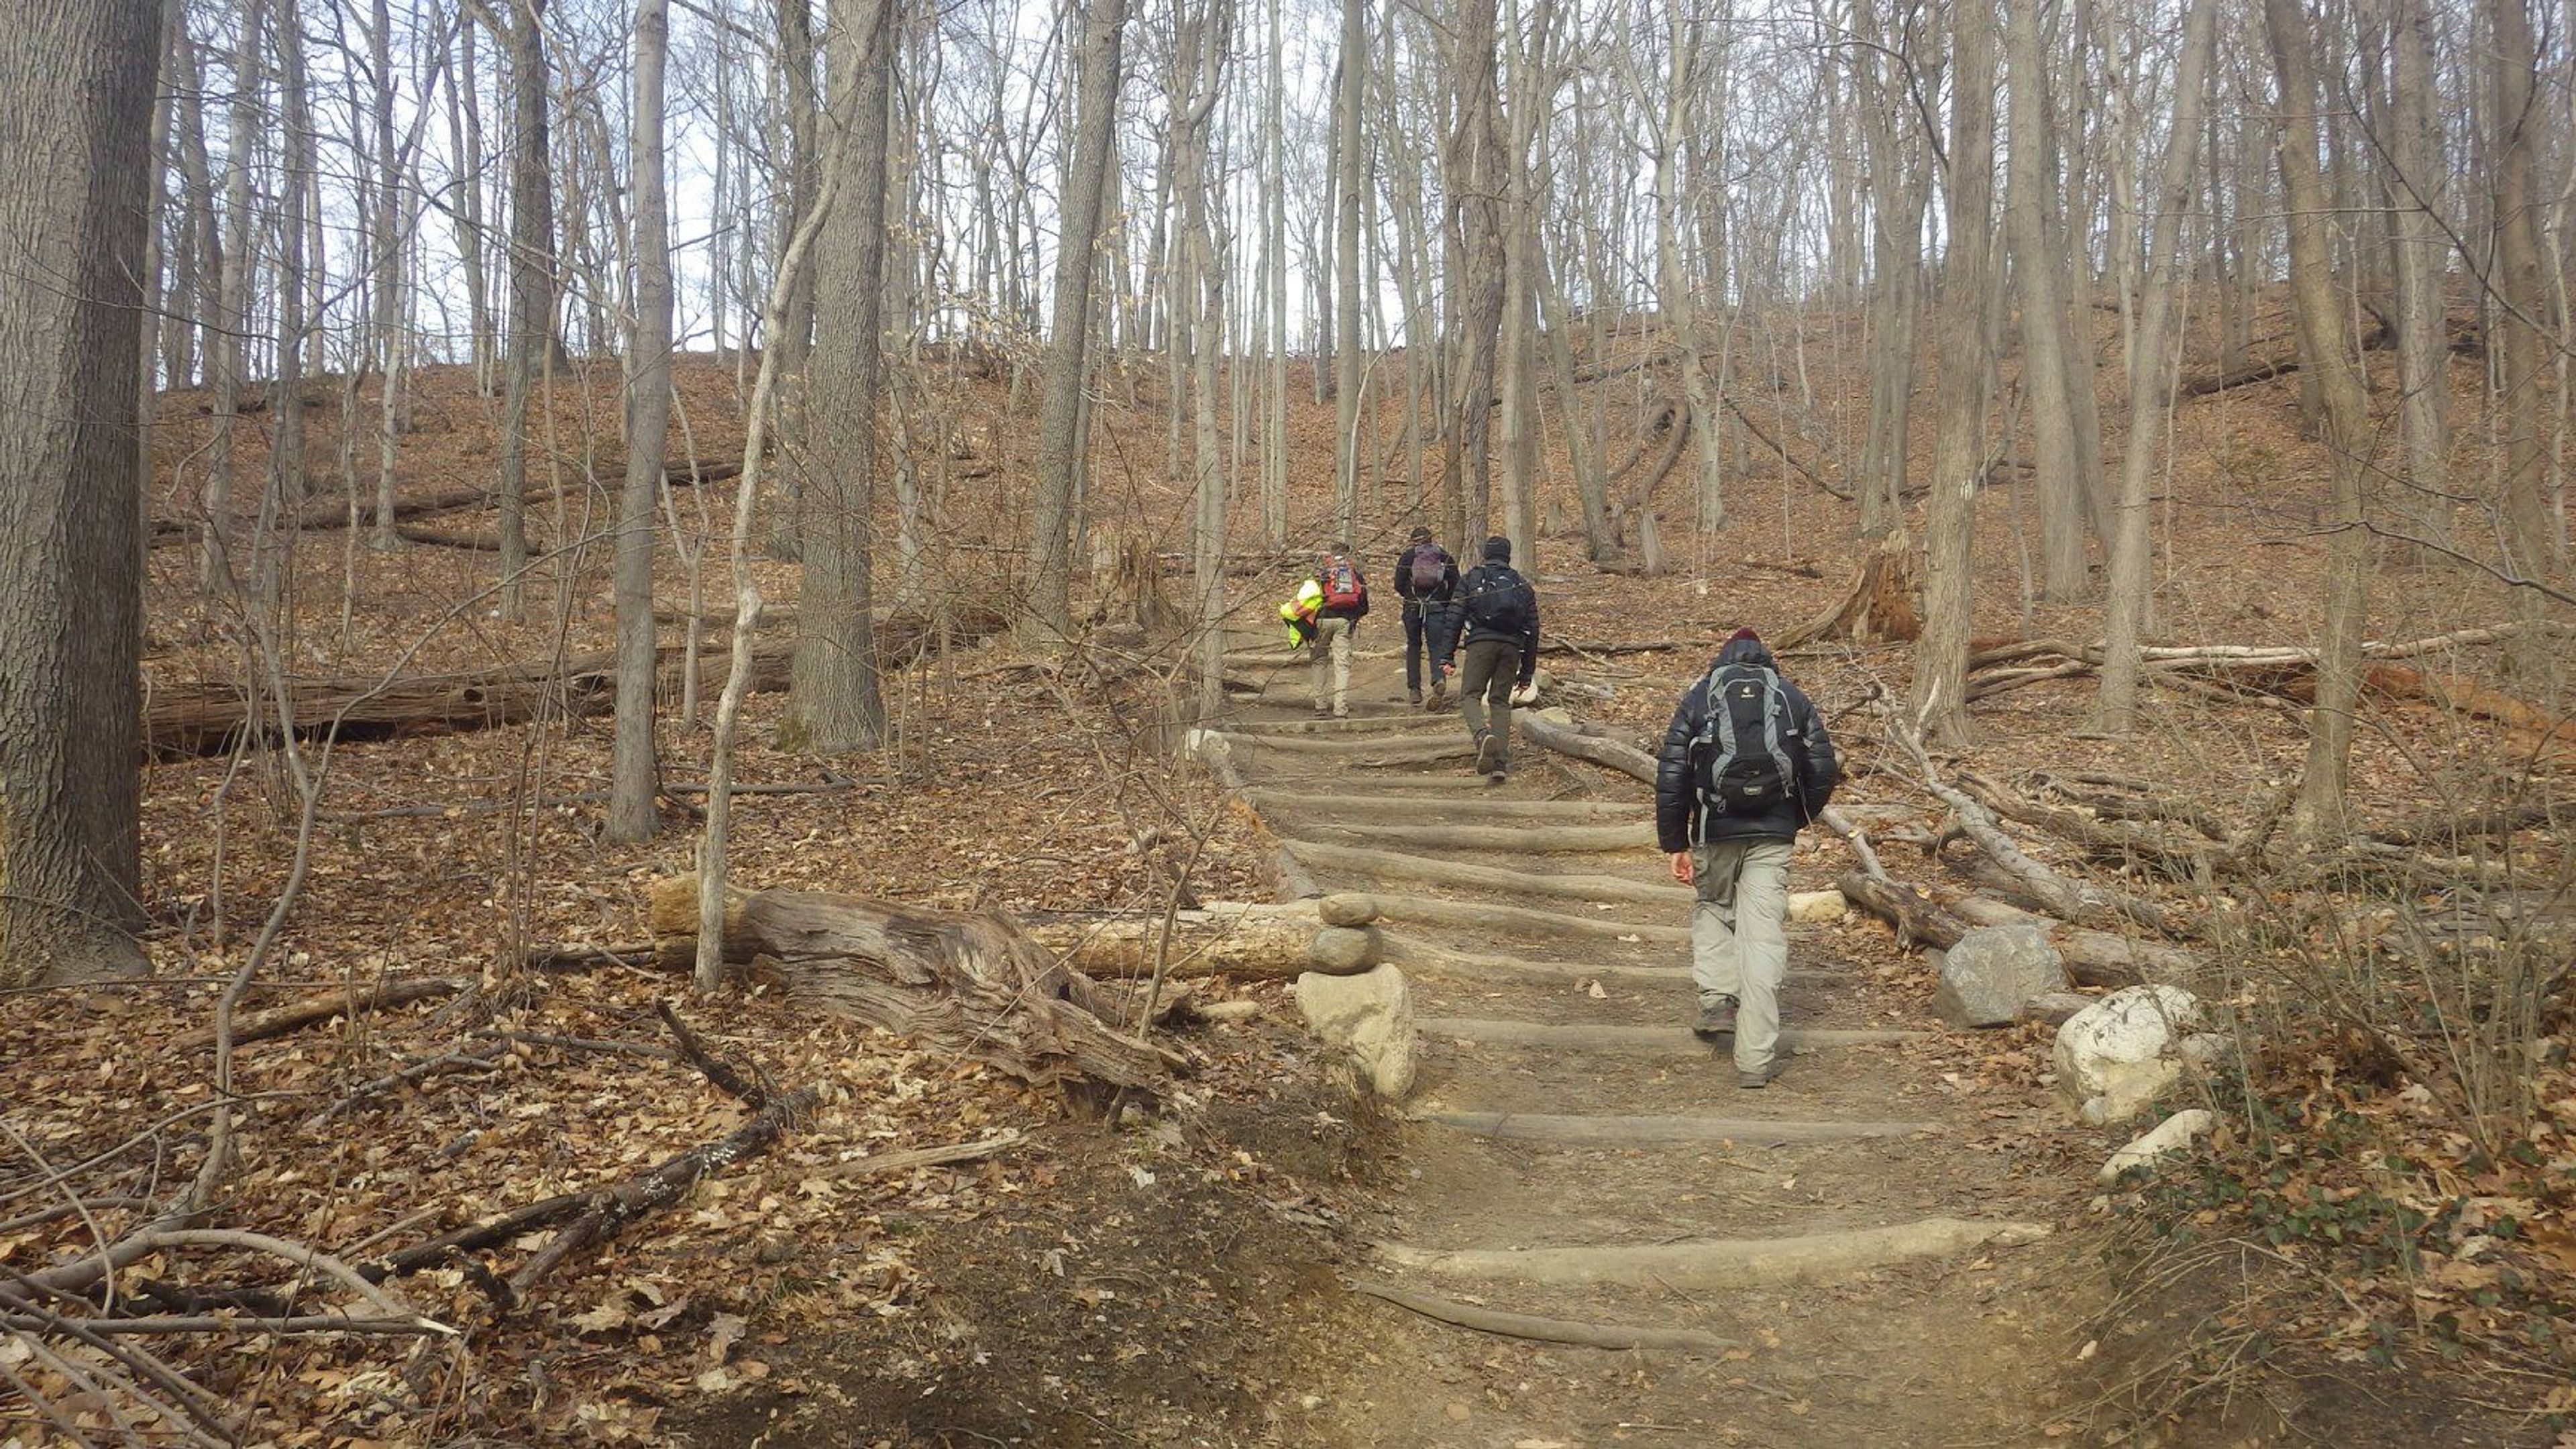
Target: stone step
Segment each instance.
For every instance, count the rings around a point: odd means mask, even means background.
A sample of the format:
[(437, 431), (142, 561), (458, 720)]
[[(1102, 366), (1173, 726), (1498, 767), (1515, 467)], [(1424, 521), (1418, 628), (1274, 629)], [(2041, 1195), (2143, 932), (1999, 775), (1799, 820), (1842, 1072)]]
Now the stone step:
[[(1419, 1017), (1417, 1028), (1428, 1036), (1475, 1044), (1651, 1056), (1706, 1057), (1715, 1054), (1717, 1045), (1700, 1039), (1685, 1027), (1642, 1027), (1556, 1024), (1508, 1020), (1442, 1017)], [(1926, 1039), (1934, 1034), (1922, 1031), (1873, 1029), (1782, 1028), (1779, 1039), (1781, 1050), (1797, 1054), (1828, 1047), (1901, 1043)]]
[(1726, 1141), (1749, 1147), (1911, 1136), (1937, 1130), (1936, 1124), (1925, 1122), (1729, 1118), (1674, 1115), (1601, 1116), (1486, 1112), (1444, 1112), (1419, 1115), (1417, 1120), (1474, 1135), (1511, 1140), (1589, 1146), (1613, 1146)]
[(1647, 1245), (1477, 1248), (1442, 1251), (1392, 1243), (1378, 1245), (1379, 1254), (1393, 1265), (1446, 1277), (1567, 1286), (1623, 1286), (1685, 1291), (1756, 1287), (1830, 1279), (1909, 1260), (1945, 1256), (1990, 1246), (2020, 1246), (2048, 1236), (2050, 1229), (2041, 1224), (1937, 1217), (1881, 1227), (1779, 1238), (1708, 1239)]

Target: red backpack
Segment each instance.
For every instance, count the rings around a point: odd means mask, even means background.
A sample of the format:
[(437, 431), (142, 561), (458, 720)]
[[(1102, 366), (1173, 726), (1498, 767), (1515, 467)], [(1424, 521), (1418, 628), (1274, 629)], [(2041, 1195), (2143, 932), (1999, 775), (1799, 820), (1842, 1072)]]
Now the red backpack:
[(1331, 610), (1357, 609), (1365, 600), (1365, 588), (1353, 563), (1345, 558), (1336, 557), (1327, 560), (1319, 575), (1324, 607)]

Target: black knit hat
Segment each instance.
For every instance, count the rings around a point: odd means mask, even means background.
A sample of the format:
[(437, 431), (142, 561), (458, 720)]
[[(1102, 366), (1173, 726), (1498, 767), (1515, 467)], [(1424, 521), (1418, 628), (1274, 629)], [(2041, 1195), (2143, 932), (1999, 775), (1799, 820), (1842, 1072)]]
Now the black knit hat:
[(1512, 555), (1512, 544), (1508, 537), (1497, 535), (1488, 538), (1483, 545), (1482, 554), (1486, 560), (1496, 560), (1508, 562)]

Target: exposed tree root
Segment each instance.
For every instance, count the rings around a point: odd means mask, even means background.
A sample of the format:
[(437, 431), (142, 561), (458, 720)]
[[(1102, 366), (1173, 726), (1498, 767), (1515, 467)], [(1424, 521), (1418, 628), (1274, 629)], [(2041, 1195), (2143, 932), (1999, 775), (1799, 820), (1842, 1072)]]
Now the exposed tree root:
[(1354, 1279), (1345, 1281), (1351, 1291), (1376, 1298), (1433, 1320), (1500, 1336), (1612, 1350), (1656, 1350), (1716, 1354), (1738, 1347), (1734, 1342), (1703, 1331), (1635, 1325), (1593, 1323), (1506, 1312), (1465, 1304), (1372, 1281)]

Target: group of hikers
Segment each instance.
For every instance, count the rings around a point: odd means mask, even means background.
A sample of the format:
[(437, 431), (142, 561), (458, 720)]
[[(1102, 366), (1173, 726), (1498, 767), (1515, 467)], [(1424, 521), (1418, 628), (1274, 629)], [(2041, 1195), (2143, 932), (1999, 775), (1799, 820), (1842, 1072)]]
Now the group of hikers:
[[(1776, 658), (1753, 629), (1743, 626), (1726, 640), (1708, 670), (1681, 695), (1660, 747), (1656, 783), (1656, 833), (1674, 879), (1694, 889), (1691, 972), (1698, 1008), (1692, 1030), (1704, 1040), (1730, 1042), (1740, 1088), (1765, 1088), (1778, 1072), (1779, 990), (1787, 967), (1787, 877), (1795, 836), (1824, 810), (1842, 776), (1830, 738), (1808, 696), (1782, 676)], [(1512, 542), (1498, 535), (1483, 542), (1480, 563), (1464, 572), (1428, 528), (1416, 527), (1394, 565), (1404, 627), (1407, 699), (1413, 706), (1442, 709), (1452, 673), (1457, 674), (1460, 711), (1475, 751), (1474, 769), (1496, 785), (1507, 780), (1512, 705), (1530, 699), (1540, 642), (1537, 591), (1511, 566)], [(1314, 711), (1318, 717), (1346, 718), (1356, 626), (1369, 611), (1368, 584), (1348, 546), (1337, 542), (1279, 611), (1293, 647), (1309, 651)]]

